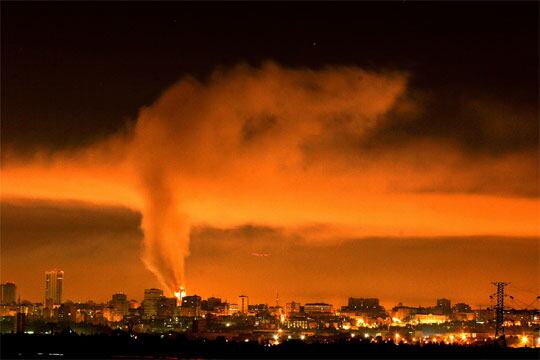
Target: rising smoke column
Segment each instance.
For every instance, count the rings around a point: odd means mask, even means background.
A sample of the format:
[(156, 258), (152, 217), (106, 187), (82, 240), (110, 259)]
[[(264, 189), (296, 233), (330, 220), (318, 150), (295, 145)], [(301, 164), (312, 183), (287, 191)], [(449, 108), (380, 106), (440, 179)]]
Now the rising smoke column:
[(142, 228), (145, 236), (144, 251), (142, 259), (146, 267), (153, 272), (169, 294), (174, 294), (184, 288), (184, 264), (185, 258), (189, 253), (189, 224), (186, 216), (179, 211), (174, 197), (174, 193), (165, 182), (166, 180), (159, 171), (152, 173), (145, 174), (144, 183), (147, 190), (144, 197)]
[(405, 88), (405, 78), (400, 74), (377, 74), (350, 67), (334, 68), (318, 71), (289, 69), (268, 62), (259, 69), (241, 65), (225, 71), (217, 71), (204, 82), (187, 77), (165, 91), (154, 104), (141, 110), (134, 132), (130, 163), (134, 164), (139, 177), (143, 199), (144, 262), (170, 294), (177, 292), (184, 284), (184, 259), (189, 253), (189, 220), (184, 208), (183, 198), (194, 190), (192, 183), (232, 184), (241, 193), (270, 179), (280, 179), (304, 172), (306, 159), (305, 150), (312, 142), (344, 132), (361, 136), (379, 120), (379, 116), (390, 108)]

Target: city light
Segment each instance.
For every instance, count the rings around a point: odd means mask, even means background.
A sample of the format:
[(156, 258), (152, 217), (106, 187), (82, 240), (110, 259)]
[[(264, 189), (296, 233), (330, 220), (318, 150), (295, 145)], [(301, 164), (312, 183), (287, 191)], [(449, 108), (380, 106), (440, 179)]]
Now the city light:
[[(419, 344), (435, 344), (467, 346), (494, 340), (493, 332), (485, 336), (486, 325), (475, 321), (473, 325), (468, 320), (458, 321), (451, 309), (445, 316), (437, 306), (427, 307), (398, 306), (387, 310), (380, 306), (378, 299), (350, 298), (346, 306), (337, 307), (323, 302), (307, 303), (303, 306), (296, 302), (287, 303), (285, 307), (262, 304), (248, 305), (241, 314), (237, 304), (214, 298), (204, 299), (198, 295), (184, 296), (182, 303), (178, 306), (176, 297), (168, 298), (160, 288), (144, 289), (143, 301), (131, 300), (123, 293), (116, 293), (108, 303), (97, 304), (92, 302), (52, 304), (52, 309), (40, 303), (34, 304), (28, 302), (24, 304), (0, 305), (0, 316), (18, 316), (17, 329), (27, 334), (53, 334), (49, 328), (37, 332), (25, 324), (26, 319), (54, 322), (66, 321), (78, 324), (108, 326), (112, 329), (153, 333), (164, 339), (172, 337), (174, 333), (190, 331), (197, 337), (205, 338), (208, 327), (214, 327), (213, 334), (222, 326), (228, 330), (222, 329), (229, 336), (232, 331), (238, 338), (234, 341), (251, 342), (245, 336), (250, 332), (259, 330), (276, 332), (269, 339), (268, 345), (278, 345), (283, 338), (290, 340), (297, 338), (306, 340), (306, 333), (295, 335), (299, 329), (312, 332), (318, 341), (331, 342), (334, 335), (328, 333), (328, 329), (339, 330), (340, 335), (347, 334), (351, 340), (361, 335), (372, 343), (392, 343), (396, 345)], [(507, 328), (524, 329), (522, 335), (509, 338), (508, 345), (514, 347), (538, 346), (538, 338), (526, 333), (540, 324), (535, 310), (520, 310), (515, 312), (509, 311), (505, 315)], [(436, 335), (419, 335), (415, 332), (423, 332), (436, 324), (420, 322), (418, 315), (433, 318), (434, 314), (444, 320), (445, 326), (437, 330), (442, 332)], [(399, 330), (388, 333), (392, 318), (399, 318), (394, 314), (400, 314)], [(488, 325), (493, 314), (488, 309), (484, 315)], [(127, 323), (132, 320), (136, 322), (136, 330)], [(286, 314), (288, 320), (283, 323), (278, 322)], [(363, 331), (349, 324), (362, 325)], [(469, 332), (465, 332), (466, 326), (473, 326)], [(131, 333), (131, 339), (137, 339), (137, 334)], [(61, 288), (55, 294), (61, 298)], [(456, 325), (462, 330), (453, 332)], [(368, 329), (374, 329), (372, 333), (363, 332)], [(371, 305), (365, 309), (361, 308), (367, 303)], [(460, 302), (461, 308), (469, 306)], [(176, 295), (185, 293), (179, 290)], [(73, 333), (73, 327), (67, 331)], [(357, 316), (362, 311), (362, 317)], [(450, 300), (445, 300), (448, 305)]]
[(405, 0), (386, 3), (355, 1), (260, 5), (173, 1), (131, 6), (115, 1), (52, 2), (0, 1), (2, 68), (0, 147), (0, 358), (188, 358), (428, 358), (538, 358), (540, 346), (539, 246), (540, 164), (538, 60), (539, 1), (475, 4), (435, 2), (426, 6)]

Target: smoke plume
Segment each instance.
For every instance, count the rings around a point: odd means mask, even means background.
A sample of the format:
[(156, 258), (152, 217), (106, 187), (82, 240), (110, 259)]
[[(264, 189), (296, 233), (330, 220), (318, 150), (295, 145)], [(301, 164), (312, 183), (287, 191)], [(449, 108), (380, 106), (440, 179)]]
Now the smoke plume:
[[(342, 237), (377, 236), (449, 236), (483, 234), (537, 236), (538, 155), (521, 147), (504, 153), (483, 153), (465, 149), (450, 138), (420, 137), (415, 127), (422, 115), (423, 100), (407, 88), (407, 75), (399, 72), (372, 72), (353, 67), (334, 67), (318, 70), (284, 68), (271, 62), (257, 68), (243, 65), (216, 71), (204, 81), (186, 77), (168, 89), (151, 105), (141, 109), (135, 125), (125, 134), (115, 135), (98, 144), (73, 152), (42, 154), (25, 161), (3, 154), (2, 195), (55, 199), (68, 198), (100, 203), (119, 203), (141, 211), (144, 236), (143, 262), (171, 295), (185, 285), (184, 262), (189, 253), (190, 228), (200, 224), (222, 227), (256, 224), (286, 228), (315, 229), (308, 238), (319, 242), (336, 237), (335, 232), (347, 232)], [(482, 126), (489, 128), (496, 118), (498, 129), (508, 123), (504, 114), (491, 114), (487, 120), (480, 114)], [(399, 136), (402, 129), (409, 129), (406, 136)], [(431, 118), (418, 123), (429, 123)]]
[(184, 259), (188, 255), (190, 222), (182, 201), (193, 189), (181, 183), (203, 181), (215, 183), (222, 179), (246, 179), (251, 176), (269, 178), (279, 177), (290, 172), (297, 173), (304, 164), (302, 149), (310, 140), (319, 138), (326, 128), (344, 128), (360, 135), (375, 124), (379, 116), (390, 108), (405, 87), (405, 78), (398, 74), (384, 75), (366, 72), (355, 68), (328, 69), (320, 72), (284, 69), (270, 63), (259, 69), (242, 66), (226, 71), (217, 71), (204, 83), (191, 78), (184, 79), (165, 92), (155, 104), (141, 111), (130, 147), (132, 164), (136, 165), (143, 197), (144, 262), (171, 294), (184, 285)]

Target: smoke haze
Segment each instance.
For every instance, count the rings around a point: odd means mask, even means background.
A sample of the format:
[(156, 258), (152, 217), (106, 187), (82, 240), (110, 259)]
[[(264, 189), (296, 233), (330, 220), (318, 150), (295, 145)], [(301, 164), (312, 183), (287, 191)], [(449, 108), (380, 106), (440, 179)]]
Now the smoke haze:
[[(427, 98), (409, 87), (407, 74), (387, 71), (375, 72), (353, 67), (330, 67), (320, 70), (286, 68), (270, 62), (256, 68), (244, 65), (217, 70), (205, 81), (187, 77), (165, 90), (155, 103), (142, 109), (133, 128), (83, 149), (68, 152), (37, 155), (29, 159), (19, 159), (16, 153), (4, 155), (2, 196), (6, 198), (19, 196), (53, 199), (73, 199), (106, 204), (119, 204), (141, 211), (144, 236), (143, 262), (170, 295), (186, 284), (184, 264), (189, 252), (190, 232), (193, 226), (204, 224), (219, 227), (228, 227), (251, 223), (288, 229), (302, 228), (303, 238), (312, 243), (364, 236), (444, 236), (473, 235), (538, 236), (538, 155), (533, 148), (508, 148), (502, 154), (472, 151), (449, 139), (422, 134), (410, 135), (410, 130), (419, 119), (425, 122)], [(486, 111), (479, 115), (486, 133), (500, 134), (510, 113)], [(463, 106), (478, 106), (473, 98)], [(399, 142), (387, 134), (399, 136)], [(407, 130), (408, 137), (398, 135)], [(492, 106), (488, 101), (482, 107)]]

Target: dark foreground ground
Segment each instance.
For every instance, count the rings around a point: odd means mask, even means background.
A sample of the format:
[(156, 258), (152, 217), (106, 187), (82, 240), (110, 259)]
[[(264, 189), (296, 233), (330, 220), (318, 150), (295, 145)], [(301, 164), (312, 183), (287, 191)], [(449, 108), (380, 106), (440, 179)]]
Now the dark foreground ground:
[(522, 358), (538, 359), (540, 354), (539, 349), (523, 348), (503, 348), (494, 343), (480, 346), (425, 345), (421, 347), (414, 345), (396, 345), (392, 343), (375, 344), (362, 341), (343, 341), (329, 344), (309, 343), (291, 340), (275, 346), (265, 346), (256, 342), (226, 342), (223, 338), (214, 341), (192, 340), (180, 336), (174, 337), (155, 335), (139, 335), (137, 339), (124, 335), (95, 335), (91, 336), (67, 335), (23, 335), (7, 334), (0, 337), (1, 359), (32, 358), (54, 358), (61, 359), (84, 358), (142, 358), (146, 359), (161, 358), (196, 358), (200, 359), (221, 358), (248, 358), (252, 359), (291, 358), (407, 358), (463, 359)]

